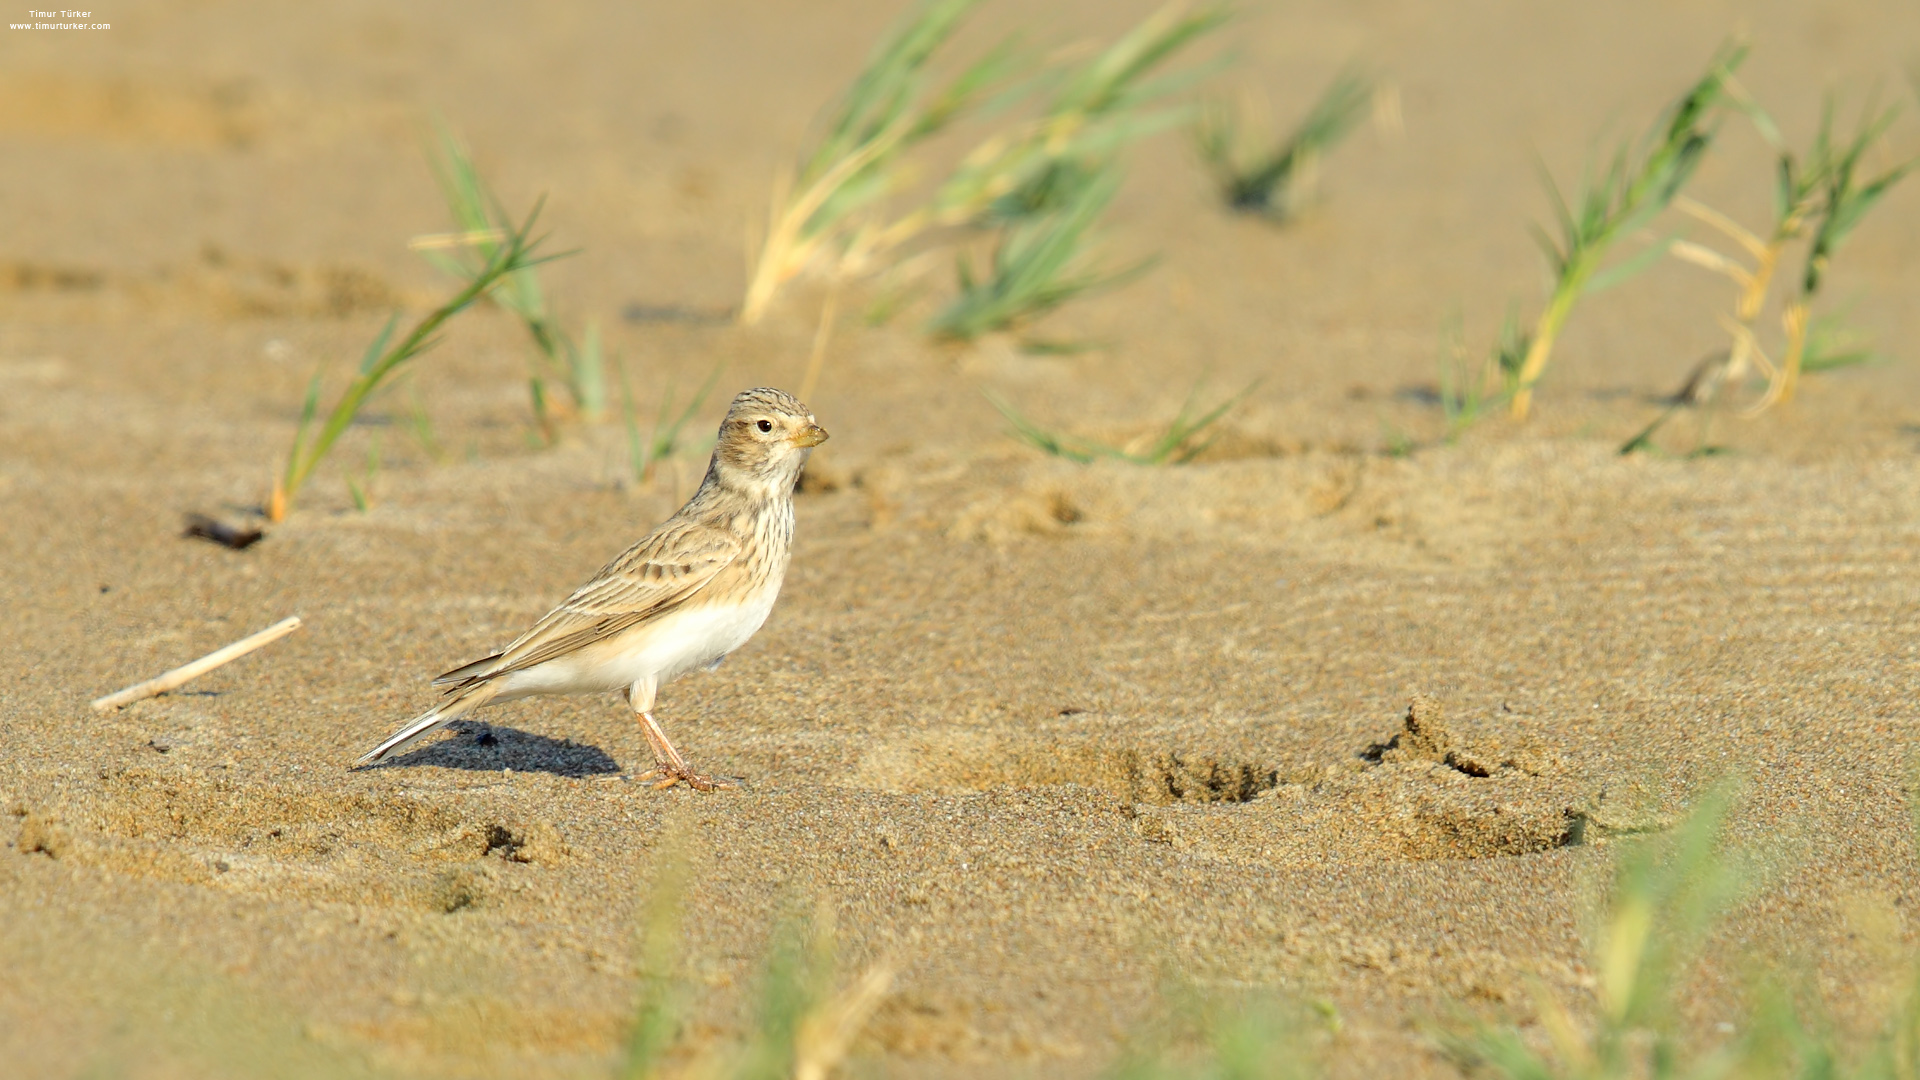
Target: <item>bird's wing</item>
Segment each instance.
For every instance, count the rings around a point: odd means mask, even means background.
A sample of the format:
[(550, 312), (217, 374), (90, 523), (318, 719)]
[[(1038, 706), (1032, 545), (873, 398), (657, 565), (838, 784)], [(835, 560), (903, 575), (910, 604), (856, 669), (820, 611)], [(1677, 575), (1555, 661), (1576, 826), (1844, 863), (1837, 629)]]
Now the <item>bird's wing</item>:
[(441, 674), (433, 680), (433, 685), (439, 686), (457, 683), (463, 683), (471, 677), (482, 674), (500, 658), (501, 653), (495, 653)]
[(739, 555), (742, 543), (729, 533), (694, 522), (669, 522), (610, 562), (595, 577), (494, 656), (454, 670), (435, 680), (436, 684), (455, 683), (454, 691), (472, 682), (530, 668), (616, 634), (674, 608), (693, 596)]

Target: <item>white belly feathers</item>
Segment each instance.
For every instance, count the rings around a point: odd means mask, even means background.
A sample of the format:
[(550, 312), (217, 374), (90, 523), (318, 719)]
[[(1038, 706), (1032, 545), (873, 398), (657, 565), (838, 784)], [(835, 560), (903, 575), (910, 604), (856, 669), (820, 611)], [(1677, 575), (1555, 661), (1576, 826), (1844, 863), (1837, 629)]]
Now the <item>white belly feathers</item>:
[(528, 669), (506, 676), (498, 702), (540, 693), (589, 693), (619, 690), (649, 678), (662, 685), (683, 674), (716, 661), (743, 645), (767, 620), (779, 591), (776, 583), (742, 604), (723, 606), (691, 606), (673, 612), (614, 637)]

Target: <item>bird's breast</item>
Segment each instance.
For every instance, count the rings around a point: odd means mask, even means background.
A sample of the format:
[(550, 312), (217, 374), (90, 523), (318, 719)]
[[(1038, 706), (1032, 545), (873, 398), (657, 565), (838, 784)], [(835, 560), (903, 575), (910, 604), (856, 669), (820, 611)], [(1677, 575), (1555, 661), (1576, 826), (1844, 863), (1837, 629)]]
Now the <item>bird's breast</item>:
[(744, 645), (768, 618), (778, 589), (777, 584), (731, 602), (694, 602), (613, 640), (617, 648), (608, 659), (614, 671), (616, 685), (627, 685), (644, 678), (654, 678), (663, 684), (698, 667), (703, 667)]
[(777, 593), (777, 585), (736, 602), (689, 605), (676, 609), (612, 637), (583, 647), (572, 653), (511, 674), (503, 691), (507, 700), (534, 694), (590, 693), (618, 690), (648, 679), (661, 685), (738, 649), (765, 623)]

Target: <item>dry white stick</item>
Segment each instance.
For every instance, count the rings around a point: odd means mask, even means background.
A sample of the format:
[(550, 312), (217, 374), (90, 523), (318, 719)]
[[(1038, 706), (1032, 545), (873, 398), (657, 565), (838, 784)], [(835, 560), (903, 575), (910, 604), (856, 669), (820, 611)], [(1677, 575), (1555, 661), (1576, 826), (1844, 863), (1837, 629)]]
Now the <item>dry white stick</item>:
[(292, 616), (248, 637), (220, 649), (199, 659), (149, 680), (94, 700), (91, 704), (94, 710), (104, 712), (172, 690), (214, 669), (224, 665), (285, 636), (301, 626), (301, 618)]

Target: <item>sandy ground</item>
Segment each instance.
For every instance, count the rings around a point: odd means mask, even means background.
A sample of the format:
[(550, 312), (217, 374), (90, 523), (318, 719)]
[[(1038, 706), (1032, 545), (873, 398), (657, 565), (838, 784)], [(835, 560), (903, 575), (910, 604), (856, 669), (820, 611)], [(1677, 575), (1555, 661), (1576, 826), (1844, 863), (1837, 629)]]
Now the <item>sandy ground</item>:
[[(746, 1027), (771, 925), (820, 901), (835, 910), (843, 976), (885, 959), (902, 973), (855, 1054), (863, 1076), (1092, 1075), (1169, 1006), (1165, 986), (1270, 990), (1336, 1010), (1335, 1075), (1453, 1076), (1427, 1025), (1459, 1013), (1533, 1023), (1533, 986), (1589, 1008), (1588, 916), (1620, 843), (1670, 823), (1718, 776), (1748, 778), (1734, 827), (1773, 867), (1718, 940), (1728, 958), (1759, 949), (1821, 991), (1843, 1029), (1867, 1025), (1914, 936), (1919, 881), (1906, 788), (1920, 674), (1920, 376), (1908, 358), (1920, 319), (1920, 184), (1897, 191), (1842, 252), (1830, 291), (1896, 362), (1810, 380), (1791, 408), (1717, 429), (1730, 454), (1696, 461), (1612, 453), (1716, 339), (1720, 283), (1669, 264), (1577, 312), (1534, 419), (1393, 458), (1394, 432), (1432, 438), (1439, 329), (1457, 311), (1472, 342), (1489, 340), (1510, 298), (1538, 305), (1541, 271), (1523, 224), (1543, 210), (1530, 155), (1571, 174), (1601, 132), (1633, 132), (1737, 28), (1756, 43), (1745, 81), (1804, 142), (1828, 85), (1893, 88), (1920, 45), (1911, 4), (1302, 4), (1244, 14), (1227, 82), (1268, 93), (1286, 115), (1355, 56), (1402, 84), (1405, 134), (1363, 133), (1326, 164), (1324, 204), (1284, 231), (1223, 214), (1177, 138), (1144, 147), (1109, 234), (1116, 253), (1161, 253), (1155, 273), (1045, 324), (1103, 348), (1066, 357), (928, 344), (915, 322), (842, 327), (812, 406), (833, 436), (800, 502), (795, 566), (770, 625), (723, 668), (672, 687), (662, 719), (698, 765), (745, 779), (732, 794), (657, 793), (632, 780), (647, 746), (615, 699), (520, 702), (374, 770), (346, 764), (432, 698), (425, 679), (497, 646), (676, 506), (703, 463), (678, 461), (651, 486), (623, 485), (620, 432), (576, 428), (556, 450), (530, 447), (522, 332), (497, 310), (464, 316), (414, 380), (449, 454), (434, 462), (380, 409), (340, 450), (346, 463), (384, 434), (373, 509), (358, 514), (329, 468), (290, 521), (243, 554), (178, 537), (182, 513), (257, 506), (316, 363), (343, 371), (396, 303), (419, 311), (446, 286), (403, 242), (445, 224), (417, 139), (433, 109), (462, 129), (511, 206), (548, 194), (554, 245), (583, 250), (547, 273), (565, 315), (600, 318), (647, 411), (725, 362), (724, 387), (799, 383), (820, 293), (802, 282), (763, 326), (622, 320), (627, 304), (721, 312), (739, 298), (743, 250), (775, 169), (894, 13), (894, 4), (274, 5), (155, 1), (104, 12), (111, 32), (0, 37), (0, 591), (10, 665), (0, 720), (0, 1051), (12, 1075), (601, 1075), (622, 1039), (634, 988), (634, 927), (673, 846), (694, 852), (682, 961), (698, 1044)], [(1164, 470), (1052, 461), (1013, 442), (980, 388), (1076, 433), (1125, 438), (1169, 417), (1201, 374), (1220, 392), (1264, 378), (1206, 462)], [(297, 612), (305, 630), (180, 692), (99, 717), (86, 701)], [(1117, 30), (1146, 7), (1081, 3), (983, 9), (969, 43), (1024, 25), (1043, 42)], [(1749, 221), (1765, 215), (1771, 177), (1760, 141), (1733, 126), (1696, 193)], [(1739, 1017), (1733, 959), (1691, 989), (1687, 1021), (1707, 1039)], [(1383, 751), (1417, 693), (1445, 718)]]

